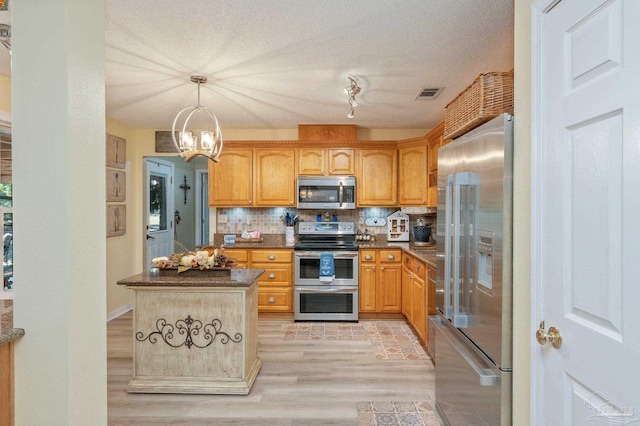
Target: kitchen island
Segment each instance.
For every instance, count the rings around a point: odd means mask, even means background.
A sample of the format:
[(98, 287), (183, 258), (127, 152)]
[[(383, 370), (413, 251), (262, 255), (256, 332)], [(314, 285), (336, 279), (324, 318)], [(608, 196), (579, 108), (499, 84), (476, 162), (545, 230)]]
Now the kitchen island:
[(134, 291), (133, 330), (133, 378), (126, 387), (126, 392), (139, 393), (239, 394), (244, 395), (249, 393), (262, 364), (261, 359), (257, 357), (257, 280), (265, 272), (261, 269), (232, 269), (227, 277), (215, 276), (209, 271), (189, 271), (183, 274), (160, 271), (159, 275), (146, 273), (135, 275), (117, 282)]

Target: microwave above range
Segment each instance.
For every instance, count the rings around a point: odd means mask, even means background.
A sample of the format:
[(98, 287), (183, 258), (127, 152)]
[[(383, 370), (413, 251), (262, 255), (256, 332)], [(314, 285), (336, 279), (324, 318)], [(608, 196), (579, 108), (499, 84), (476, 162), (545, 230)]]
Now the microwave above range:
[(335, 176), (323, 177), (299, 176), (297, 180), (297, 209), (356, 209), (356, 180), (355, 176)]

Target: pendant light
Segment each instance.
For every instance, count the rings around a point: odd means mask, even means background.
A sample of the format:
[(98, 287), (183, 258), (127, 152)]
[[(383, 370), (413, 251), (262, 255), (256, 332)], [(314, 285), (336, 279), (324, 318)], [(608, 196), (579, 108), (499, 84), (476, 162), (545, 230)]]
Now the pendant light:
[[(174, 120), (172, 128), (172, 139), (176, 149), (187, 163), (197, 156), (203, 156), (215, 162), (219, 161), (219, 157), (221, 153), (223, 144), (222, 133), (215, 115), (210, 108), (200, 105), (200, 85), (207, 83), (207, 78), (202, 76), (195, 75), (190, 77), (190, 80), (198, 85), (198, 99), (197, 106), (185, 108), (178, 113)], [(189, 129), (189, 122), (195, 114), (202, 114), (210, 123), (207, 130), (201, 130), (199, 138), (194, 131)], [(184, 122), (180, 121), (184, 118)]]

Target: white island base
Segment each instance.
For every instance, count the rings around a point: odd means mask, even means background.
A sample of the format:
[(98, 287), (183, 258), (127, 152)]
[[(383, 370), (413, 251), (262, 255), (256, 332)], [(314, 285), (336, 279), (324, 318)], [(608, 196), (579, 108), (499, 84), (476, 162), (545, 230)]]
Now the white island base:
[[(133, 378), (125, 388), (127, 392), (136, 393), (234, 394), (248, 395), (263, 363), (257, 356), (257, 279), (263, 270), (244, 270), (243, 274), (235, 276), (232, 270), (231, 279), (209, 280), (196, 280), (192, 278), (173, 278), (173, 282), (167, 282), (171, 277), (152, 277), (142, 274), (117, 282), (134, 290), (133, 349)], [(251, 278), (248, 285), (245, 280)]]

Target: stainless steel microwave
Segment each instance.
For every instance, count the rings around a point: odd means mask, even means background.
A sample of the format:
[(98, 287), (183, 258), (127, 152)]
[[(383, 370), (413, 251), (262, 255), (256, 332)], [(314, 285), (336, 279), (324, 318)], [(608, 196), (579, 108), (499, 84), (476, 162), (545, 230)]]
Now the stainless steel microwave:
[(297, 209), (356, 209), (356, 180), (355, 176), (329, 176), (325, 177), (299, 176), (297, 180)]

